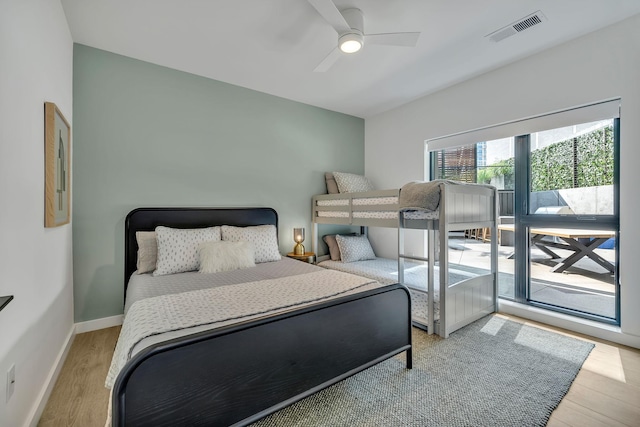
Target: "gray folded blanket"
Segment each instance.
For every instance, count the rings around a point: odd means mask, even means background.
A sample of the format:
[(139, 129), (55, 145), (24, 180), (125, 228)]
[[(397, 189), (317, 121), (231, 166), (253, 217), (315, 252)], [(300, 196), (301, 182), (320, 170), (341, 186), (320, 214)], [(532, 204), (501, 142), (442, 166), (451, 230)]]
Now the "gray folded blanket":
[(401, 187), (399, 194), (399, 211), (410, 210), (425, 210), (434, 211), (438, 208), (440, 200), (440, 183), (455, 184), (462, 184), (458, 182), (449, 180), (436, 180), (428, 182), (418, 181), (410, 182)]

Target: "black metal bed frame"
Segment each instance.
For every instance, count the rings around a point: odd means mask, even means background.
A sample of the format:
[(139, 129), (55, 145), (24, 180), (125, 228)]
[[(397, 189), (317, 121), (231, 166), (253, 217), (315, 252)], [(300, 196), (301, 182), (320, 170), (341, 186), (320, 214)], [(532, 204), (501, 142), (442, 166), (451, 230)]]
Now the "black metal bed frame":
[[(410, 294), (405, 286), (394, 284), (306, 307), (206, 331), (156, 344), (141, 351), (130, 360), (118, 376), (112, 394), (112, 426), (246, 425), (397, 354), (406, 352), (407, 368), (411, 368), (412, 360)], [(277, 223), (277, 213), (271, 208), (140, 208), (128, 213), (125, 226), (125, 291), (130, 274), (135, 271), (137, 246), (135, 231), (152, 231), (159, 225), (181, 228), (194, 228), (219, 225), (247, 226)]]

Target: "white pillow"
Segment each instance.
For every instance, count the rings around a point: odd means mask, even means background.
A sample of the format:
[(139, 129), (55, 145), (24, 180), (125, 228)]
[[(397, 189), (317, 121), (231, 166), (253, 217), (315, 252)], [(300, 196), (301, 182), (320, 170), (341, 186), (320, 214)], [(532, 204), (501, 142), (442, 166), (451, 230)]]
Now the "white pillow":
[(138, 231), (136, 234), (136, 240), (138, 245), (137, 258), (137, 274), (141, 274), (151, 272), (156, 269), (157, 255), (157, 240), (155, 231)]
[(336, 235), (336, 241), (339, 248), (342, 262), (346, 263), (364, 260), (375, 259), (376, 256), (366, 235), (350, 236)]
[(156, 269), (153, 273), (154, 276), (164, 275), (197, 270), (199, 269), (199, 262), (198, 247), (200, 243), (211, 241), (221, 241), (221, 236), (220, 227), (214, 227), (195, 229), (178, 229), (161, 226), (155, 228), (157, 240), (158, 248), (157, 262)]
[(340, 193), (346, 193), (357, 192), (370, 191), (374, 190), (374, 188), (370, 181), (364, 176), (355, 174), (338, 172), (333, 172), (333, 175)]
[(200, 265), (199, 273), (214, 273), (252, 267), (255, 267), (253, 246), (251, 243), (244, 241), (237, 242), (220, 241), (216, 242), (209, 242), (201, 243), (198, 248)]
[(252, 243), (255, 257), (255, 263), (260, 263), (274, 261), (278, 261), (282, 258), (279, 250), (277, 238), (277, 231), (275, 225), (263, 225), (257, 226), (239, 227), (223, 225), (221, 228), (222, 240), (235, 242), (244, 241)]

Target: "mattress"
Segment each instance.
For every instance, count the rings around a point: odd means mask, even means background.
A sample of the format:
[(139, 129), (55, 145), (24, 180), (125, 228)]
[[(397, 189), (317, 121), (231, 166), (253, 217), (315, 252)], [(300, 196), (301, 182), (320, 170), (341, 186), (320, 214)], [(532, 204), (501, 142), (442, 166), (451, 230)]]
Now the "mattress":
[[(368, 210), (369, 211), (353, 210), (351, 214), (353, 218), (366, 219), (398, 219), (398, 196), (387, 196), (385, 197), (373, 197), (359, 198), (355, 197), (350, 199), (341, 198), (316, 200), (316, 206), (321, 207), (325, 207), (374, 206), (378, 209), (381, 207), (385, 210)], [(408, 219), (427, 220), (438, 219), (439, 215), (439, 210), (431, 211), (421, 210), (423, 211), (410, 211), (404, 212), (404, 218)], [(327, 218), (349, 218), (350, 214), (349, 210), (317, 210), (317, 216)]]
[[(284, 278), (324, 270), (319, 267), (289, 258), (283, 258), (279, 261), (258, 264), (254, 267), (250, 268), (211, 274), (204, 274), (197, 272), (191, 272), (155, 277), (150, 274), (133, 274), (128, 284), (125, 308), (125, 321), (128, 312), (133, 304), (138, 301), (153, 297), (207, 289), (224, 286), (273, 279)], [(145, 338), (133, 347), (131, 352), (132, 356), (150, 345), (218, 327), (227, 326), (238, 322), (232, 320), (219, 322), (214, 325), (202, 325), (155, 335)], [(366, 287), (342, 294), (347, 295), (382, 286), (382, 283), (375, 282)], [(243, 322), (265, 316), (261, 314), (242, 318)], [(302, 303), (298, 308), (305, 307)]]
[[(363, 276), (377, 281), (383, 284), (389, 284), (398, 283), (398, 260), (378, 257), (374, 259), (347, 263), (328, 260), (320, 262), (317, 266)], [(404, 284), (409, 288), (412, 298), (412, 318), (426, 325), (428, 313), (427, 292), (427, 278), (428, 268), (426, 264), (405, 261)], [(439, 319), (439, 271), (437, 265), (434, 274), (434, 319)], [(449, 284), (451, 285), (475, 276), (474, 274), (457, 270), (449, 270)]]
[(226, 285), (298, 275), (317, 270), (319, 267), (289, 258), (285, 258), (276, 262), (258, 263), (255, 267), (210, 274), (203, 274), (196, 271), (154, 277), (150, 274), (132, 274), (128, 284), (124, 310), (125, 316), (132, 304), (139, 300), (157, 296), (204, 289)]

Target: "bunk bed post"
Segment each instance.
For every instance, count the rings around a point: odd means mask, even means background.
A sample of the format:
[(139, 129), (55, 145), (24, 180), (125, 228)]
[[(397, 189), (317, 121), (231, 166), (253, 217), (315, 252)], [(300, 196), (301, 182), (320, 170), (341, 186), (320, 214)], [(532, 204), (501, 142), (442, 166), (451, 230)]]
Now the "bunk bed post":
[(440, 198), (441, 214), (438, 220), (439, 240), (439, 268), (440, 278), (439, 282), (440, 290), (440, 314), (439, 335), (444, 338), (448, 338), (449, 334), (447, 316), (447, 303), (446, 303), (448, 283), (448, 234), (449, 230), (447, 218), (448, 210), (448, 199), (445, 190), (445, 184), (440, 182)]
[(494, 198), (493, 196), (494, 204), (490, 207), (493, 209), (491, 217), (493, 219), (491, 229), (491, 271), (493, 278), (494, 311), (498, 313), (499, 274), (498, 265), (498, 245), (497, 216), (499, 199), (498, 194), (498, 189), (493, 189)]
[(312, 224), (312, 233), (311, 237), (312, 241), (312, 252), (316, 254), (317, 257), (318, 255), (318, 223), (314, 220)]
[(427, 314), (428, 322), (428, 334), (434, 334), (435, 320), (434, 312), (435, 308), (434, 299), (434, 279), (435, 257), (436, 235), (434, 227), (434, 221), (430, 220), (428, 223), (427, 232), (427, 246), (428, 250), (427, 257), (428, 262), (427, 277), (427, 304), (428, 310)]
[(398, 274), (398, 279), (399, 283), (404, 284), (404, 216), (402, 211), (399, 211), (398, 214)]

